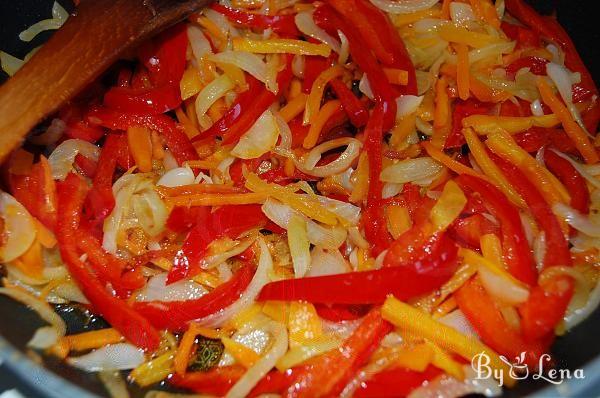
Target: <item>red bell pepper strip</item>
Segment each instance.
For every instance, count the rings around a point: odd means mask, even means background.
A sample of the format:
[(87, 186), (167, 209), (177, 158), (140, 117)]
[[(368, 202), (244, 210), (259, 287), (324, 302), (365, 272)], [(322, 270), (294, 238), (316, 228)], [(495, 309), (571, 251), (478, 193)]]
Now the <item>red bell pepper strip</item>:
[(570, 206), (584, 214), (589, 213), (590, 194), (585, 180), (577, 170), (572, 166), (570, 162), (564, 159), (551, 150), (544, 150), (544, 161), (547, 168), (558, 178), (568, 191), (571, 197)]
[(396, 107), (395, 99), (397, 95), (394, 89), (386, 78), (382, 68), (373, 54), (369, 51), (364, 50), (371, 47), (365, 42), (366, 38), (358, 32), (358, 27), (341, 15), (328, 4), (323, 4), (316, 9), (313, 15), (316, 24), (323, 29), (330, 31), (334, 31), (341, 30), (348, 40), (350, 52), (353, 60), (357, 63), (359, 67), (367, 76), (375, 97), (376, 101), (383, 104), (384, 112), (384, 127), (386, 130), (392, 127), (395, 121)]
[(189, 160), (198, 160), (198, 154), (183, 130), (175, 121), (166, 115), (145, 115), (119, 112), (111, 109), (97, 107), (91, 110), (88, 116), (88, 120), (92, 123), (101, 125), (112, 130), (126, 130), (130, 127), (135, 126), (143, 126), (159, 132), (164, 138), (168, 147), (179, 164)]
[(382, 192), (382, 184), (379, 177), (382, 169), (382, 151), (383, 129), (383, 122), (385, 110), (382, 102), (377, 104), (365, 129), (366, 136), (364, 149), (368, 155), (369, 173), (369, 186), (367, 200), (367, 208), (363, 217), (366, 237), (371, 244), (371, 248), (375, 257), (391, 244), (391, 237), (387, 229), (387, 222), (385, 218), (384, 209), (381, 204)]
[(443, 373), (442, 371), (430, 365), (423, 372), (419, 372), (399, 367), (388, 369), (376, 374), (372, 377), (362, 383), (353, 396), (355, 398), (398, 398), (408, 396), (412, 391), (421, 386), (428, 381), (432, 380)]
[(531, 56), (520, 58), (510, 64), (506, 67), (506, 71), (509, 76), (514, 76), (520, 69), (524, 68), (528, 68), (533, 74), (541, 76), (546, 76), (546, 65), (550, 62), (543, 58)]
[(335, 79), (330, 82), (330, 84), (336, 96), (340, 99), (342, 105), (352, 124), (356, 127), (361, 127), (367, 124), (369, 117), (368, 111), (364, 103), (360, 101), (348, 87), (339, 79)]
[[(239, 139), (274, 102), (277, 96), (271, 92), (261, 83), (253, 77), (249, 77), (249, 89), (238, 96), (236, 100), (225, 114), (208, 129), (191, 141), (209, 141), (218, 136), (223, 136), (223, 144), (230, 144), (238, 141)], [(286, 57), (286, 67), (278, 74), (277, 79), (279, 92), (285, 91), (292, 77), (291, 64), (292, 57), (288, 54)]]
[(126, 87), (120, 86), (111, 88), (104, 96), (104, 105), (109, 108), (131, 113), (144, 114), (160, 114), (176, 108), (181, 104), (182, 100), (179, 85), (186, 66), (186, 55), (188, 40), (185, 24), (180, 24), (163, 33), (159, 38), (156, 46), (150, 45), (142, 48), (142, 63), (146, 66), (152, 87)]
[(115, 205), (115, 201), (112, 190), (113, 178), (117, 164), (117, 160), (116, 156), (119, 150), (119, 136), (115, 134), (109, 134), (102, 149), (93, 181), (93, 185), (87, 196), (84, 211), (91, 227), (95, 227), (101, 224), (104, 220), (112, 211)]
[[(568, 34), (555, 18), (552, 17), (542, 16), (536, 12), (534, 8), (529, 5), (523, 0), (507, 0), (505, 4), (507, 11), (525, 25), (529, 27), (538, 34), (554, 42), (560, 46), (565, 54), (565, 63), (566, 67), (575, 72), (580, 72), (581, 78), (580, 87), (593, 95), (598, 95), (598, 90), (590, 73), (579, 55), (575, 46)], [(586, 125), (588, 131), (595, 132), (600, 120), (600, 102), (596, 100), (593, 105), (593, 109), (587, 111), (593, 116), (588, 119)]]
[(137, 302), (133, 304), (133, 309), (150, 321), (153, 326), (161, 330), (166, 329), (172, 331), (181, 331), (185, 329), (190, 321), (208, 316), (230, 305), (237, 300), (247, 287), (252, 278), (254, 267), (247, 262), (228, 282), (226, 282), (205, 295), (195, 300), (163, 302), (158, 301), (150, 302)]
[(289, 398), (337, 396), (358, 371), (369, 359), (383, 338), (394, 328), (382, 318), (379, 309), (372, 309), (363, 319), (360, 324), (348, 339), (337, 349), (320, 356), (310, 363), (298, 376), (283, 395)]
[[(449, 238), (442, 237), (438, 244), (429, 246), (429, 249), (436, 249), (426, 258), (421, 258), (417, 254), (418, 261), (411, 263), (401, 262), (399, 266), (388, 266), (377, 270), (339, 274), (323, 276), (281, 280), (267, 284), (258, 295), (258, 301), (271, 300), (304, 300), (312, 303), (337, 304), (381, 304), (388, 295), (392, 294), (400, 300), (405, 300), (428, 293), (436, 289), (449, 279), (456, 269), (457, 247)], [(396, 265), (393, 255), (387, 255), (386, 260), (388, 265)]]
[(179, 84), (187, 65), (186, 53), (188, 44), (187, 27), (185, 23), (181, 23), (172, 27), (159, 35), (156, 40), (141, 48), (139, 56), (141, 62), (146, 68), (148, 72), (148, 77), (154, 87), (158, 87), (170, 84)]
[(539, 356), (544, 352), (544, 347), (537, 343), (527, 343), (521, 333), (507, 324), (496, 304), (477, 279), (472, 279), (464, 284), (454, 295), (459, 308), (465, 315), (483, 342), (500, 354), (507, 356), (509, 360), (518, 357), (522, 352), (526, 352), (525, 363), (533, 369), (537, 368)]
[(59, 113), (59, 118), (65, 122), (65, 129), (64, 133), (67, 137), (75, 139), (81, 139), (93, 143), (99, 140), (103, 136), (105, 132), (101, 127), (92, 125), (85, 120), (84, 119), (84, 109), (82, 105), (77, 103), (73, 103), (63, 108)]
[(327, 304), (323, 304), (317, 303), (315, 306), (316, 311), (320, 317), (333, 322), (339, 322), (347, 320), (355, 320), (360, 318), (366, 314), (370, 310), (370, 305), (355, 305)]
[[(399, 34), (397, 29), (383, 11), (373, 5), (370, 1), (364, 0), (355, 0), (359, 11), (363, 16), (353, 15), (354, 20), (361, 18), (371, 24), (376, 33), (374, 36), (364, 38), (369, 41), (378, 40), (385, 51), (380, 54), (376, 53), (381, 62), (387, 66), (404, 70), (408, 72), (408, 82), (403, 93), (411, 95), (417, 95), (418, 91), (417, 87), (416, 70), (414, 66), (403, 41)], [(391, 56), (388, 62), (386, 61), (387, 55)], [(375, 50), (381, 46), (375, 46)]]
[(562, 321), (573, 294), (573, 282), (569, 277), (554, 277), (543, 286), (537, 286), (531, 289), (529, 297), (527, 301), (519, 306), (519, 312), (521, 316), (521, 327), (524, 338), (528, 341), (534, 341), (550, 339), (554, 338), (554, 331), (557, 325)]
[(413, 268), (419, 273), (423, 274), (431, 271), (437, 268), (442, 264), (451, 261), (455, 258), (457, 250), (456, 244), (443, 231), (432, 234), (427, 233), (429, 228), (422, 227), (422, 225), (416, 224), (400, 236), (393, 242), (384, 258), (383, 267), (408, 267)]
[(87, 187), (82, 178), (72, 173), (67, 176), (65, 181), (60, 183), (58, 187), (58, 207), (57, 238), (61, 256), (73, 278), (91, 304), (95, 311), (104, 318), (127, 339), (135, 345), (148, 351), (154, 351), (159, 347), (160, 337), (157, 331), (151, 326), (149, 322), (124, 302), (109, 294), (106, 289), (81, 260), (77, 248), (78, 232), (82, 208), (87, 192)]
[(466, 142), (462, 133), (462, 120), (466, 117), (473, 115), (483, 115), (488, 114), (493, 107), (493, 104), (489, 104), (483, 103), (476, 99), (470, 98), (465, 101), (459, 100), (456, 101), (452, 117), (452, 129), (444, 144), (446, 149), (458, 148), (465, 144)]
[(220, 397), (224, 397), (234, 384), (243, 376), (246, 370), (243, 366), (226, 366), (224, 367), (217, 367), (205, 372), (201, 371), (189, 372), (182, 375), (175, 373), (168, 379), (168, 383), (176, 387), (188, 389), (198, 393), (214, 395)]
[(460, 217), (450, 226), (449, 231), (451, 237), (460, 243), (469, 247), (478, 249), (480, 246), (480, 236), (487, 234), (494, 234), (499, 235), (499, 229), (494, 223), (480, 214), (475, 214), (462, 218), (464, 217)]
[(262, 29), (260, 30), (272, 29), (273, 32), (286, 35), (296, 36), (300, 35), (295, 23), (294, 15), (270, 15), (254, 14), (221, 5), (222, 4), (213, 4), (210, 8), (222, 14), (230, 20), (238, 24), (251, 28)]
[(329, 67), (332, 65), (332, 61), (331, 57), (326, 58), (319, 56), (305, 56), (302, 86), (302, 91), (308, 94), (310, 91), (314, 82), (319, 75)]
[(457, 178), (457, 181), (462, 188), (479, 194), (486, 206), (492, 214), (499, 222), (501, 226), (503, 257), (508, 267), (509, 272), (518, 279), (529, 285), (535, 285), (537, 281), (537, 272), (521, 221), (518, 210), (512, 205), (503, 193), (491, 184), (476, 177), (466, 175), (462, 175)]
[(169, 284), (185, 278), (190, 278), (198, 274), (201, 270), (201, 261), (204, 257), (209, 246), (214, 240), (224, 237), (235, 239), (242, 233), (254, 228), (266, 226), (267, 220), (259, 205), (230, 205), (221, 207), (212, 213), (198, 214), (199, 218), (195, 220), (197, 224), (188, 234), (181, 248), (177, 253), (174, 259), (173, 266), (169, 272), (167, 282)]
[(519, 25), (502, 22), (501, 24), (501, 28), (508, 38), (514, 41), (517, 41), (517, 48), (537, 48), (541, 47), (541, 39), (538, 33), (537, 33), (532, 30)]
[(546, 250), (543, 263), (545, 267), (558, 265), (563, 266), (571, 266), (571, 257), (568, 244), (565, 238), (559, 223), (551, 208), (537, 189), (517, 167), (492, 153), (490, 156), (506, 176), (510, 176), (511, 185), (515, 188), (525, 201), (536, 222), (545, 235), (545, 246), (551, 250)]
[(143, 88), (139, 89), (119, 87), (114, 87), (107, 91), (104, 97), (104, 105), (109, 108), (129, 113), (148, 114), (160, 114), (177, 108), (182, 102), (180, 90), (179, 86), (174, 84), (169, 84), (156, 88)]
[(27, 175), (9, 175), (9, 182), (12, 194), (30, 213), (49, 229), (54, 232), (57, 220), (57, 200), (56, 185), (51, 173), (50, 167), (46, 158), (42, 156), (39, 162), (33, 165)]
[(575, 155), (580, 155), (573, 143), (562, 129), (537, 127), (533, 127), (522, 133), (515, 134), (514, 137), (517, 144), (530, 153), (536, 152), (543, 146), (549, 145), (563, 152)]
[(74, 163), (84, 176), (93, 179), (96, 173), (97, 162), (86, 157), (78, 153), (75, 158)]

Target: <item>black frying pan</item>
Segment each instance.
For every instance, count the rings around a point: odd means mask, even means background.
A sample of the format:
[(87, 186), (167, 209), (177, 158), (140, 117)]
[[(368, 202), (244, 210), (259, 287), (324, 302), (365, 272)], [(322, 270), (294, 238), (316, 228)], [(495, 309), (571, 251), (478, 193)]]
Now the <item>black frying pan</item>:
[[(36, 365), (18, 350), (23, 349), (33, 333), (41, 324), (37, 315), (11, 300), (0, 295), (0, 392), (10, 388), (17, 388), (27, 397), (87, 398), (95, 395), (106, 396), (106, 392), (95, 375), (80, 372), (60, 362), (45, 358), (44, 365), (50, 372)], [(557, 339), (553, 349), (553, 357), (558, 360), (557, 367), (561, 369), (584, 369), (585, 380), (572, 382), (561, 386), (568, 396), (589, 397), (600, 397), (600, 310), (564, 337)], [(531, 2), (541, 13), (548, 14), (556, 12), (561, 23), (567, 30), (576, 44), (581, 55), (599, 86), (600, 84), (600, 36), (599, 23), (594, 0), (532, 0)], [(35, 22), (50, 17), (53, 0), (0, 0), (0, 49), (20, 58), (47, 40), (52, 32), (43, 32), (30, 43), (21, 42), (18, 38), (19, 33)], [(519, 397), (531, 394), (538, 397), (557, 397), (560, 391), (541, 380), (528, 380), (505, 392), (505, 397)], [(72, 0), (59, 0), (68, 11), (73, 10)], [(133, 391), (133, 396), (144, 396), (144, 391)], [(91, 319), (90, 328), (98, 324), (99, 320)], [(0, 71), (0, 81), (8, 77)], [(84, 316), (73, 312), (70, 317)]]

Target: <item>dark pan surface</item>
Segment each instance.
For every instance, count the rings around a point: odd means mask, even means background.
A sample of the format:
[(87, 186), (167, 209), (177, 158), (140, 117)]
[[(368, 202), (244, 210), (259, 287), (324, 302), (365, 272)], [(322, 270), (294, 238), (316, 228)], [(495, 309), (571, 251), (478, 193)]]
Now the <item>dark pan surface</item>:
[[(557, 367), (563, 369), (576, 369), (587, 365), (585, 382), (571, 387), (576, 396), (587, 397), (600, 396), (600, 312), (596, 311), (594, 315), (564, 337), (557, 339), (553, 349), (555, 357), (558, 361)], [(596, 0), (530, 0), (532, 4), (542, 13), (549, 14), (556, 12), (561, 23), (568, 31), (596, 81), (600, 86), (600, 30), (598, 29), (597, 4)], [(45, 32), (37, 37), (30, 43), (21, 42), (17, 37), (20, 32), (35, 22), (50, 17), (53, 0), (0, 0), (0, 49), (20, 58), (47, 40), (52, 32)], [(82, 398), (86, 395), (60, 383), (60, 379), (56, 379), (34, 370), (27, 362), (24, 355), (17, 355), (18, 358), (9, 359), (3, 366), (0, 362), (0, 393), (7, 388), (17, 388), (27, 397), (73, 397)], [(2, 337), (15, 347), (23, 348), (35, 330), (40, 324), (38, 317), (31, 311), (7, 298), (0, 295), (0, 353), (7, 350)], [(76, 385), (94, 394), (105, 396), (106, 392), (95, 376), (80, 372), (56, 361), (44, 359), (44, 363), (47, 368)], [(505, 397), (519, 397), (535, 393), (536, 396), (553, 397), (559, 395), (557, 390), (543, 390), (548, 386), (546, 382), (529, 380), (519, 384), (516, 389), (506, 390)], [(58, 1), (69, 11), (74, 8), (70, 0)], [(0, 82), (8, 77), (0, 71)], [(142, 391), (136, 391), (134, 396), (143, 396)], [(588, 366), (595, 359), (595, 363)]]

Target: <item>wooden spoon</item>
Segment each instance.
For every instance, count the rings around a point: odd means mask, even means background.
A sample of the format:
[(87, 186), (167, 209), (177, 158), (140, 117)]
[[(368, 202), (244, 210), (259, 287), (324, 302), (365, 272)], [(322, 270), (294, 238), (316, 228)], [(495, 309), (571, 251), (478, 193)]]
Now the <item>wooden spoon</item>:
[(59, 109), (65, 102), (71, 99), (116, 61), (123, 52), (210, 3), (212, 0), (83, 0), (75, 13), (26, 64), (0, 88), (0, 163), (14, 149), (19, 145), (30, 130), (43, 119)]

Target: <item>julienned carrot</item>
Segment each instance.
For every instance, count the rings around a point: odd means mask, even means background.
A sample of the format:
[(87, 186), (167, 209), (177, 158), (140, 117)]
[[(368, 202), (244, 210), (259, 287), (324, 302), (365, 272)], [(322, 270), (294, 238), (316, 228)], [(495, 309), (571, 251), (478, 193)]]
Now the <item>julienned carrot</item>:
[(152, 151), (151, 132), (147, 127), (128, 127), (127, 134), (127, 138), (129, 149), (140, 172), (148, 172), (152, 171)]
[(64, 337), (71, 351), (84, 351), (101, 347), (106, 345), (120, 342), (124, 340), (123, 336), (116, 330), (112, 328), (106, 328), (108, 329), (103, 329), (91, 331), (73, 335), (66, 336)]
[(305, 108), (308, 96), (304, 93), (300, 93), (289, 101), (279, 112), (280, 115), (287, 124), (289, 122), (301, 113)]
[(451, 120), (449, 96), (447, 92), (448, 82), (445, 77), (442, 77), (437, 80), (435, 87), (435, 105), (433, 126), (434, 132), (432, 140), (432, 144), (437, 148), (441, 149), (444, 147), (446, 139), (451, 129)]
[(205, 194), (194, 194), (190, 195), (166, 198), (165, 201), (168, 205), (177, 206), (214, 206), (231, 205), (254, 204), (261, 203), (265, 201), (268, 195), (263, 193), (246, 193), (220, 194), (209, 193)]
[(597, 163), (600, 159), (595, 148), (589, 139), (586, 133), (576, 122), (566, 107), (554, 93), (546, 81), (541, 78), (537, 80), (537, 86), (540, 92), (543, 101), (560, 120), (567, 134), (583, 157), (588, 164)]
[(243, 193), (245, 189), (229, 185), (219, 184), (195, 184), (191, 185), (185, 185), (174, 187), (169, 187), (159, 186), (155, 188), (161, 196), (172, 197), (190, 195), (202, 194), (217, 193), (221, 193), (225, 194), (230, 193)]
[(399, 85), (407, 85), (409, 77), (408, 76), (408, 71), (400, 69), (394, 68), (383, 68), (384, 73), (390, 84)]
[(344, 73), (344, 69), (340, 66), (336, 65), (325, 70), (317, 77), (313, 83), (306, 102), (305, 110), (303, 120), (303, 124), (313, 123), (314, 119), (317, 117), (325, 88), (329, 81), (340, 76)]
[(197, 329), (199, 325), (196, 323), (191, 323), (181, 339), (176, 353), (173, 362), (173, 366), (176, 374), (181, 376), (186, 372), (188, 365), (190, 357), (193, 352), (195, 344), (195, 340), (198, 334), (199, 334)]
[(458, 174), (465, 174), (480, 178), (489, 181), (489, 179), (484, 175), (472, 169), (453, 159), (447, 155), (442, 151), (436, 147), (429, 141), (424, 141), (422, 145), (430, 156), (454, 172)]
[(304, 148), (309, 149), (313, 148), (317, 143), (322, 130), (327, 121), (339, 110), (343, 110), (340, 100), (330, 100), (321, 107), (316, 116), (312, 121), (307, 135), (304, 140), (303, 145)]
[(464, 44), (460, 43), (456, 45), (457, 61), (457, 74), (456, 79), (458, 88), (459, 96), (463, 101), (469, 98), (470, 90), (469, 55), (468, 51), (468, 47)]

